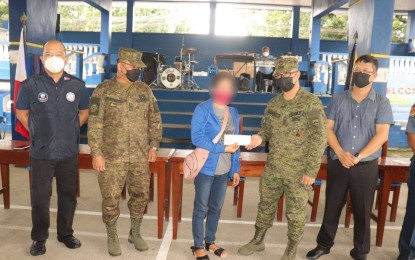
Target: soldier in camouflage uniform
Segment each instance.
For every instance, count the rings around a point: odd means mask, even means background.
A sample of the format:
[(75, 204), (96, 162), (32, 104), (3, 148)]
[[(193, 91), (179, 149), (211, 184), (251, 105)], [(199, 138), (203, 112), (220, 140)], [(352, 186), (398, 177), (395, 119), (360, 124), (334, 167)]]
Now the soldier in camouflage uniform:
[(260, 180), (260, 199), (255, 227), (256, 231), (253, 239), (247, 244), (241, 247), (238, 252), (242, 255), (250, 255), (257, 251), (265, 250), (264, 239), (266, 232), (273, 224), (280, 196), (284, 193), (287, 201), (286, 214), (288, 222), (288, 244), (282, 259), (296, 259), (296, 250), (304, 231), (306, 216), (305, 212), (311, 186), (314, 182), (320, 167), (322, 155), (327, 144), (326, 135), (325, 115), (322, 104), (318, 98), (302, 89), (299, 84), (300, 73), (298, 69), (298, 60), (291, 58), (280, 58), (276, 60), (274, 75), (277, 85), (284, 91), (269, 102), (262, 121), (260, 132), (252, 137), (251, 144), (246, 147), (251, 150), (264, 142), (269, 142), (269, 153), (265, 169)]
[(118, 205), (124, 184), (127, 188), (130, 196), (128, 203), (131, 219), (131, 228), (129, 236), (129, 242), (134, 244), (135, 248), (140, 251), (148, 250), (148, 246), (140, 234), (140, 227), (145, 209), (149, 199), (149, 188), (150, 182), (149, 163), (156, 160), (158, 147), (162, 137), (161, 117), (157, 102), (150, 88), (144, 83), (137, 80), (140, 73), (140, 69), (146, 67), (141, 59), (142, 53), (132, 49), (120, 48), (117, 66), (117, 73), (116, 77), (98, 85), (93, 94), (90, 103), (90, 116), (88, 124), (88, 136), (93, 158), (93, 166), (99, 173), (98, 180), (103, 200), (102, 205), (103, 222), (106, 224), (108, 236), (108, 250), (111, 256), (121, 255), (121, 250), (118, 238), (116, 222), (120, 213)]

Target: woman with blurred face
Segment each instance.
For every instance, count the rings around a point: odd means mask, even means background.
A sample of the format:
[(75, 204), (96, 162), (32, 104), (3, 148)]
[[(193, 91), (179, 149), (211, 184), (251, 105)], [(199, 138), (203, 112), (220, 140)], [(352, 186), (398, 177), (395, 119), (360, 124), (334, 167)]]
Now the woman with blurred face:
[[(236, 93), (235, 78), (229, 73), (221, 72), (214, 77), (210, 86), (211, 99), (199, 104), (196, 108), (193, 115), (191, 125), (191, 132), (192, 142), (195, 147), (205, 149), (209, 151), (209, 155), (204, 165), (197, 176), (194, 181), (195, 187), (195, 194), (192, 227), (194, 244), (191, 248), (197, 260), (201, 260), (210, 259), (206, 251), (209, 251), (220, 257), (226, 257), (227, 253), (224, 249), (215, 244), (215, 236), (225, 196), (228, 181), (233, 179), (233, 186), (239, 185), (239, 171), (240, 167), (239, 156), (239, 146), (236, 144), (224, 146), (224, 134), (239, 134), (239, 116), (236, 108), (228, 106), (232, 101)], [(224, 119), (227, 114), (228, 118), (225, 130), (219, 141), (215, 144), (212, 140), (220, 133)], [(203, 224), (206, 217), (206, 225)]]

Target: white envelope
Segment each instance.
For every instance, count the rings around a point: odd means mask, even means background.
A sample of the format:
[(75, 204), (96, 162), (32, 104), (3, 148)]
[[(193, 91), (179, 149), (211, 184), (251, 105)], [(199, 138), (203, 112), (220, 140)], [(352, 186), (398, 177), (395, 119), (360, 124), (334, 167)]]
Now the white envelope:
[(251, 136), (249, 135), (224, 135), (224, 145), (231, 145), (237, 143), (238, 145), (245, 146), (250, 144), (251, 142)]

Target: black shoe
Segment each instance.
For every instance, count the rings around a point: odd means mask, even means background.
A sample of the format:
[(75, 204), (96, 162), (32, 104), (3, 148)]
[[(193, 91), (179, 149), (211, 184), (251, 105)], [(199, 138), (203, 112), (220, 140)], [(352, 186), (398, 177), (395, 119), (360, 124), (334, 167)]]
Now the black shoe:
[(330, 253), (330, 249), (325, 249), (321, 247), (317, 246), (316, 248), (308, 252), (306, 256), (307, 259), (314, 260), (319, 258), (324, 255), (326, 255)]
[(71, 249), (75, 249), (81, 247), (81, 242), (76, 238), (72, 235), (68, 235), (70, 236), (58, 236), (57, 239), (60, 242), (64, 243), (66, 247), (70, 248)]
[(362, 254), (356, 253), (358, 252), (354, 249), (353, 248), (350, 252), (350, 256), (355, 260), (367, 260), (367, 256), (366, 254)]
[(34, 256), (42, 255), (46, 253), (46, 247), (45, 245), (46, 241), (33, 241), (33, 242), (30, 248), (30, 253), (33, 257)]
[(403, 255), (399, 255), (397, 259), (398, 260), (408, 260), (409, 258), (410, 257), (406, 257)]

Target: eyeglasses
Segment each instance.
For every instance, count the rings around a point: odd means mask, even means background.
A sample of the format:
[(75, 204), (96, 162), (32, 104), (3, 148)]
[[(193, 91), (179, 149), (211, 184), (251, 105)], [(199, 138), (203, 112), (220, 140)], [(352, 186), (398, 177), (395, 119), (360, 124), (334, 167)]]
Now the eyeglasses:
[(283, 78), (292, 77), (299, 71), (295, 71), (291, 72), (288, 72), (279, 74), (274, 77), (276, 78)]
[(359, 72), (364, 73), (370, 75), (372, 75), (376, 72), (372, 71), (368, 71), (364, 70), (360, 71), (358, 70), (354, 70), (353, 73), (358, 73)]

